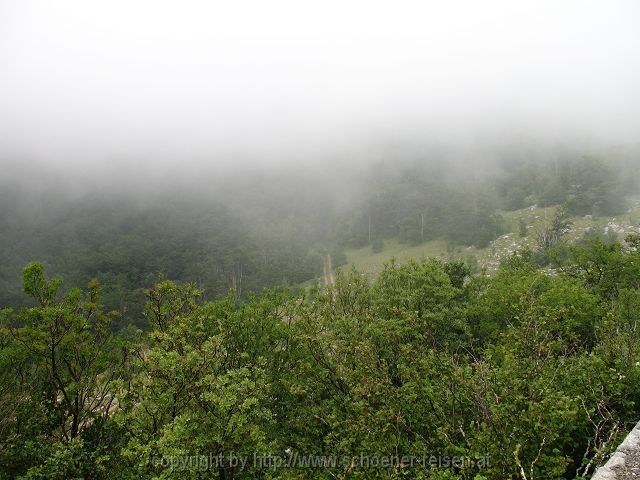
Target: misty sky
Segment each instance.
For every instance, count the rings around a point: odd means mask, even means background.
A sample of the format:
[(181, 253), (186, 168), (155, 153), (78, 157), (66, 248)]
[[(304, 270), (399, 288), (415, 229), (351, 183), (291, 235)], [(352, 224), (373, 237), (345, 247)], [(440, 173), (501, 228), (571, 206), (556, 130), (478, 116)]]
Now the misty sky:
[(567, 138), (587, 138), (605, 142), (637, 142), (640, 138), (640, 2), (636, 0), (472, 1), (292, 1), (27, 0), (0, 0), (0, 162), (34, 158), (55, 165), (88, 164), (95, 168), (113, 162), (225, 162), (241, 157), (267, 162), (285, 158), (298, 159), (390, 141), (426, 139), (455, 143), (522, 135), (555, 141)]

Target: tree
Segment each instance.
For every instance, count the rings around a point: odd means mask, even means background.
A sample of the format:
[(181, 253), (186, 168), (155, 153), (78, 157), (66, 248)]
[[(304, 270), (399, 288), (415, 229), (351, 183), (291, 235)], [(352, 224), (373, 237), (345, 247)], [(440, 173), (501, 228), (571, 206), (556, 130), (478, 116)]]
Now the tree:
[(2, 463), (16, 470), (24, 469), (46, 456), (52, 444), (69, 444), (85, 434), (100, 438), (110, 413), (117, 403), (114, 393), (119, 371), (123, 358), (114, 341), (109, 325), (113, 314), (105, 314), (100, 303), (100, 285), (94, 281), (90, 282), (87, 291), (72, 289), (61, 295), (62, 280), (48, 279), (41, 263), (30, 263), (23, 271), (23, 289), (35, 302), (36, 306), (23, 308), (14, 316), (6, 310), (3, 316), (3, 332), (9, 337), (2, 349), (3, 364), (1, 382), (13, 392), (4, 399), (5, 408), (12, 413), (2, 417), (2, 427), (7, 449), (3, 449), (3, 456), (21, 456), (16, 450), (23, 448), (28, 452), (34, 453), (30, 445), (34, 432), (46, 439), (42, 449), (31, 459), (13, 457), (10, 461), (5, 457)]
[(570, 231), (572, 223), (565, 208), (559, 207), (555, 213), (551, 223), (545, 223), (538, 233), (538, 247), (543, 251), (556, 247), (566, 233)]

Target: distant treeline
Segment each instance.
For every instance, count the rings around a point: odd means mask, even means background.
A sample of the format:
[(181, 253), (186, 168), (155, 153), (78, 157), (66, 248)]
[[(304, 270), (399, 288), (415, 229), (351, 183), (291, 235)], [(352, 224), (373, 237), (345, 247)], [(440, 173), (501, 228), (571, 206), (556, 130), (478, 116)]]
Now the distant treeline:
[(404, 242), (416, 244), (434, 238), (445, 239), (455, 244), (485, 246), (503, 231), (499, 210), (516, 210), (536, 204), (540, 206), (564, 205), (570, 214), (615, 215), (626, 211), (625, 196), (640, 191), (640, 157), (617, 161), (590, 156), (549, 160), (523, 161), (505, 160), (498, 169), (491, 168), (482, 176), (471, 179), (462, 173), (455, 174), (444, 165), (434, 166), (417, 162), (413, 165), (400, 168), (389, 165), (381, 165), (371, 173), (357, 207), (346, 213), (336, 224), (335, 237), (340, 245), (362, 246), (371, 243), (377, 238), (397, 238)]
[(344, 248), (370, 246), (380, 250), (385, 239), (394, 238), (411, 245), (434, 239), (445, 239), (453, 244), (485, 246), (504, 231), (500, 211), (522, 208), (526, 206), (564, 204), (571, 214), (613, 215), (625, 211), (625, 195), (639, 191), (637, 161), (568, 156), (552, 160), (511, 160), (472, 175), (446, 164), (422, 160), (389, 162), (333, 174), (311, 176), (302, 171), (283, 172), (264, 177), (244, 172), (243, 177), (203, 184), (195, 189), (168, 185), (151, 194), (139, 195), (134, 192), (88, 192), (76, 197), (53, 187), (38, 194), (30, 193), (29, 185), (3, 184), (0, 196), (0, 305), (17, 306), (26, 299), (14, 281), (22, 265), (32, 259), (41, 259), (49, 270), (79, 285), (95, 277), (105, 285), (104, 300), (107, 306), (124, 311), (124, 322), (139, 319), (144, 301), (143, 290), (162, 278), (193, 282), (205, 291), (208, 298), (215, 298), (232, 290), (238, 298), (274, 285), (294, 286), (321, 277), (324, 255), (332, 254), (334, 267), (345, 263)]
[(89, 278), (98, 278), (106, 287), (103, 298), (109, 307), (124, 311), (127, 318), (138, 318), (144, 302), (143, 290), (162, 278), (189, 280), (206, 289), (213, 296), (235, 290), (237, 296), (269, 286), (294, 284), (314, 278), (322, 268), (322, 258), (309, 250), (309, 240), (300, 233), (301, 224), (285, 219), (274, 225), (267, 221), (248, 222), (244, 216), (226, 206), (165, 200), (154, 206), (141, 208), (130, 202), (81, 203), (73, 202), (49, 210), (45, 204), (36, 219), (26, 217), (18, 210), (4, 226), (1, 251), (2, 261), (0, 305), (14, 305), (23, 299), (18, 287), (10, 279), (28, 255), (42, 259), (51, 271), (62, 272), (73, 281), (85, 283)]

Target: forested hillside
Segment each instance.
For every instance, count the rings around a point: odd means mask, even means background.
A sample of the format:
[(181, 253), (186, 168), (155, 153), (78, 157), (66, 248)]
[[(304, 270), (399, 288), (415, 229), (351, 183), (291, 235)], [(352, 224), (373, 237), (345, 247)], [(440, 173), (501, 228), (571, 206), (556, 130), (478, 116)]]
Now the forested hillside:
[(625, 196), (639, 192), (638, 169), (634, 166), (636, 151), (628, 148), (604, 158), (585, 155), (556, 154), (553, 160), (542, 161), (535, 156), (518, 162), (508, 158), (488, 165), (483, 175), (463, 171), (459, 165), (431, 161), (402, 159), (344, 170), (335, 174), (322, 171), (247, 173), (232, 179), (204, 180), (190, 186), (178, 182), (137, 193), (135, 187), (111, 192), (103, 189), (78, 190), (78, 185), (52, 186), (29, 189), (8, 181), (0, 192), (0, 305), (18, 306), (26, 300), (15, 280), (24, 264), (35, 259), (43, 262), (51, 273), (65, 277), (71, 284), (83, 284), (96, 277), (104, 286), (104, 303), (110, 308), (123, 312), (118, 324), (138, 323), (144, 302), (143, 290), (162, 278), (195, 283), (210, 300), (231, 292), (239, 298), (275, 285), (294, 287), (308, 281), (320, 282), (325, 255), (331, 255), (333, 268), (346, 264), (345, 250), (370, 246), (373, 252), (382, 251), (386, 240), (410, 247), (438, 239), (451, 246), (489, 247), (489, 243), (512, 228), (504, 212), (532, 205), (545, 206), (562, 205), (569, 215), (586, 215), (605, 218), (628, 211)]

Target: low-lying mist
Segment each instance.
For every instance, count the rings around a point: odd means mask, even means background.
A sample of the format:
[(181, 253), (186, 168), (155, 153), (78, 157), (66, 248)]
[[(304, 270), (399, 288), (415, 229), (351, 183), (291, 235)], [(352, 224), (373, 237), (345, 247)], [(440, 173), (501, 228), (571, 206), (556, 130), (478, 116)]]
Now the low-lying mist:
[(198, 1), (179, 6), (173, 2), (111, 2), (101, 7), (76, 0), (53, 1), (4, 1), (0, 7), (0, 160), (4, 175), (37, 186), (39, 172), (50, 188), (58, 183), (114, 191), (127, 190), (149, 193), (171, 182), (206, 183), (285, 169), (337, 176), (355, 167), (406, 158), (459, 164), (464, 172), (484, 173), (487, 158), (518, 156), (562, 148), (580, 151), (638, 142), (640, 132), (640, 34), (637, 28), (640, 8), (635, 1), (510, 2), (506, 1), (433, 3), (407, 2), (400, 8), (391, 2), (326, 2), (312, 7), (287, 0), (264, 3), (249, 1), (225, 5)]

